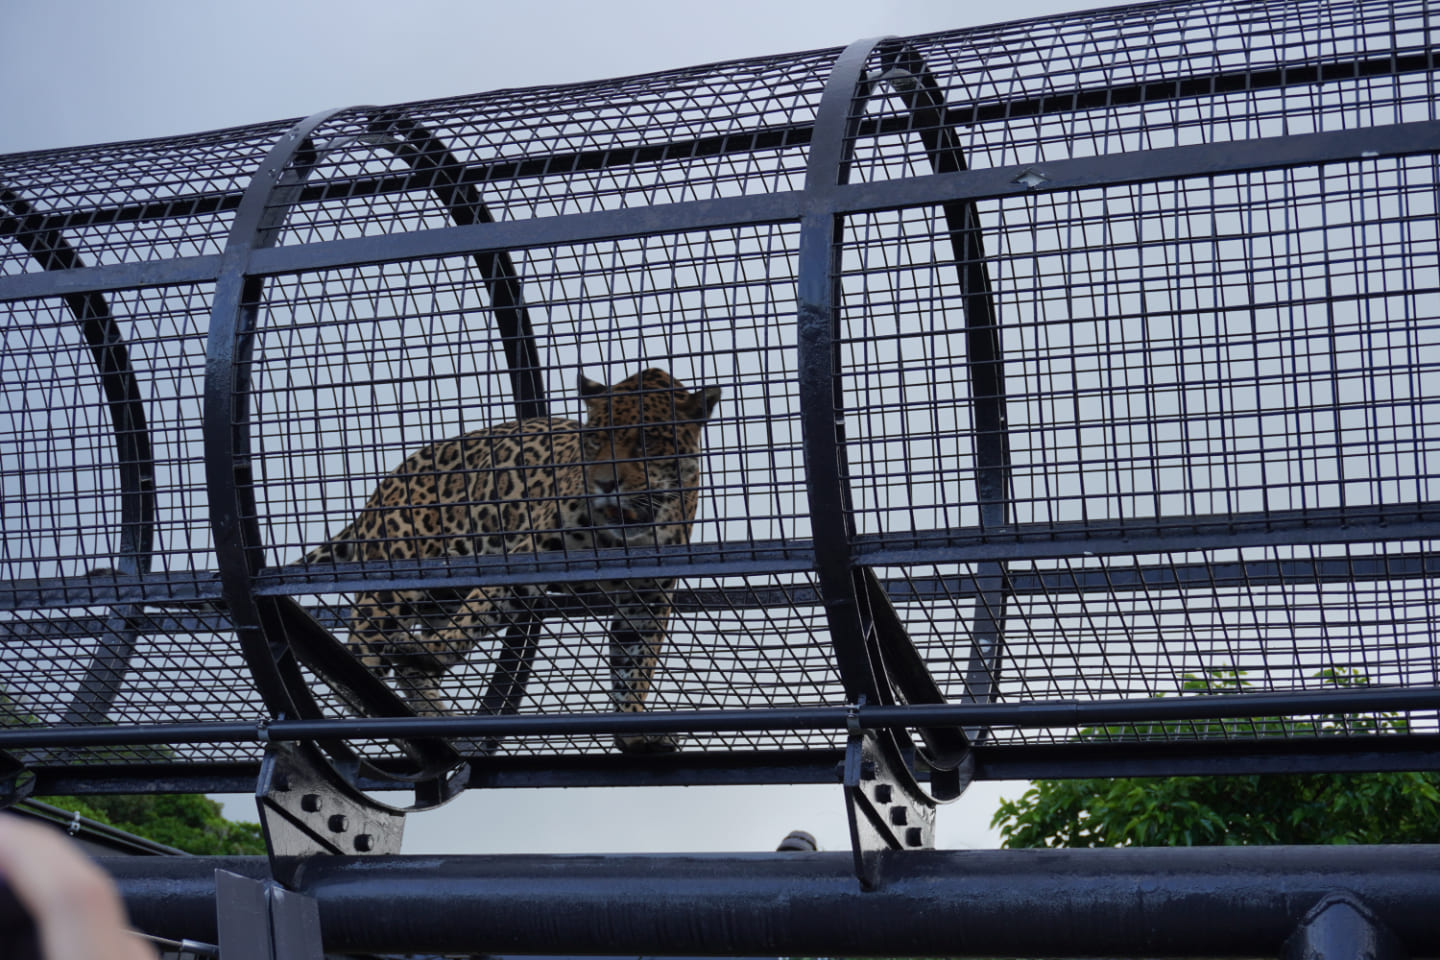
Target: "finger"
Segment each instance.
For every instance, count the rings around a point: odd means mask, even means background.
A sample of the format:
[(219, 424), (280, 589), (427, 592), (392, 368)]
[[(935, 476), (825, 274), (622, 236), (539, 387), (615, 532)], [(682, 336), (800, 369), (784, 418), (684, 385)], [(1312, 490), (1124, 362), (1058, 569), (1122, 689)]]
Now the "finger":
[(123, 905), (111, 879), (70, 840), (52, 828), (7, 815), (0, 815), (0, 875), (34, 920), (46, 960), (112, 960), (154, 960), (154, 954), (146, 943), (128, 933)]

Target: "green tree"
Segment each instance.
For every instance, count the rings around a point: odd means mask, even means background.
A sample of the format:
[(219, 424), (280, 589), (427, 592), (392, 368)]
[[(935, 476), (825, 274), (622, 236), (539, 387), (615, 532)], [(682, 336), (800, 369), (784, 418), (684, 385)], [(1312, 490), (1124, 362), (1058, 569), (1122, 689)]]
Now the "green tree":
[[(106, 795), (45, 797), (48, 803), (157, 842), (199, 855), (264, 854), (266, 850), (260, 825), (250, 822), (228, 820), (222, 816), (220, 804), (202, 795), (172, 794), (148, 795)], [(123, 762), (171, 759), (171, 751), (165, 746), (142, 745), (137, 747), (110, 747), (89, 749), (77, 752), (90, 763), (100, 759)], [(37, 724), (37, 718), (17, 704), (4, 688), (0, 686), (0, 727)]]
[[(1020, 799), (1003, 802), (992, 820), (1007, 847), (1104, 847), (1117, 846), (1440, 842), (1440, 772), (1281, 774), (1217, 777), (1122, 778), (1037, 781)], [(1405, 732), (1406, 720), (1393, 715), (1324, 717), (1307, 722), (1275, 718), (1161, 724), (1085, 731), (1081, 737), (1115, 739), (1164, 736), (1250, 736), (1291, 732), (1303, 722), (1318, 736)], [(1188, 677), (1184, 686), (1189, 692), (1241, 692), (1249, 686), (1241, 671), (1214, 672), (1202, 678)], [(1339, 686), (1364, 685), (1368, 680), (1355, 672), (1328, 670), (1319, 675), (1326, 683)]]
[(202, 795), (174, 794), (118, 795), (75, 797), (46, 797), (46, 802), (158, 842), (200, 855), (264, 854), (265, 848), (260, 826), (256, 823), (230, 821), (221, 815), (221, 804)]

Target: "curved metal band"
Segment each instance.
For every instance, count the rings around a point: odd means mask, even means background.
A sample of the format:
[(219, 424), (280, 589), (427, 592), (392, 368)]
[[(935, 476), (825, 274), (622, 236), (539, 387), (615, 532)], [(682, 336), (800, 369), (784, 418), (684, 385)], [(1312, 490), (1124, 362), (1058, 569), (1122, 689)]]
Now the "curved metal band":
[[(943, 702), (944, 698), (871, 571), (854, 568), (850, 561), (854, 530), (844, 437), (842, 372), (838, 350), (838, 256), (844, 221), (834, 205), (817, 203), (802, 224), (799, 263), (799, 367), (807, 474), (819, 583), (847, 697), (887, 703), (898, 695), (907, 702)], [(872, 55), (880, 55), (879, 79), (890, 80), (905, 102), (935, 173), (966, 169), (959, 141), (945, 124), (943, 95), (916, 51), (899, 40), (863, 40), (849, 46), (837, 60), (817, 113), (806, 183), (807, 193), (820, 196), (847, 181), (852, 145), (873, 86), (864, 69)], [(1004, 385), (994, 307), (974, 203), (952, 203), (943, 208), (962, 282), (981, 506), (985, 523), (1004, 523), (1008, 510), (1009, 453), (1004, 430)], [(996, 561), (978, 569), (984, 587), (973, 628), (976, 643), (968, 673), (972, 699), (989, 696), (1002, 635), (1006, 586), (1003, 566)], [(929, 764), (954, 774), (942, 792), (959, 795), (958, 769), (968, 756), (968, 738), (957, 730), (921, 729)]]
[[(798, 302), (797, 351), (803, 442), (817, 577), (838, 668), (850, 703), (895, 703), (895, 687), (911, 686), (925, 692), (905, 695), (908, 700), (941, 699), (938, 690), (871, 570), (855, 567), (851, 560), (855, 532), (845, 447), (841, 366), (838, 350), (839, 250), (843, 232), (843, 214), (837, 212), (829, 194), (847, 181), (854, 140), (870, 89), (864, 68), (879, 40), (861, 40), (848, 46), (836, 60), (817, 111), (805, 186), (813, 205), (801, 222), (797, 271)], [(912, 803), (931, 804), (902, 758), (903, 730), (879, 730), (851, 737), (847, 758), (846, 790), (857, 869), (862, 877), (873, 879), (862, 791), (852, 780), (851, 767), (863, 766), (862, 756), (875, 756)], [(970, 753), (962, 735), (945, 730), (931, 735), (921, 732), (950, 772), (931, 782), (934, 799), (952, 799), (961, 793), (959, 769)], [(897, 669), (887, 671), (885, 643), (888, 639)]]
[[(156, 512), (155, 467), (142, 396), (124, 338), (104, 296), (99, 293), (66, 295), (63, 299), (78, 322), (97, 367), (115, 435), (120, 498), (121, 537), (116, 562), (118, 572), (131, 576), (148, 574), (153, 556)], [(113, 607), (104, 631), (108, 640), (95, 652), (61, 720), (65, 724), (102, 724), (127, 673), (140, 631), (135, 625), (141, 608), (137, 605)], [(71, 270), (85, 267), (81, 257), (58, 230), (42, 230), (30, 226), (38, 218), (30, 204), (10, 189), (0, 190), (0, 204), (14, 216), (15, 228), (7, 231), (46, 270)]]
[[(542, 363), (517, 272), (508, 251), (477, 251), (473, 256), (487, 290), (507, 362), (517, 419), (548, 417)], [(457, 225), (495, 222), (476, 188), (462, 178), (464, 168), (439, 139), (418, 123), (393, 111), (377, 115), (369, 125), (369, 131), (421, 176)], [(543, 621), (536, 617), (507, 628), (493, 668), (489, 686), (479, 702), (481, 712), (496, 714), (515, 713), (525, 695), (539, 641)], [(487, 741), (481, 752), (493, 752), (499, 741)]]
[[(488, 292), (505, 353), (518, 419), (548, 416), (541, 360), (516, 269), (508, 251), (475, 252), (474, 258)], [(495, 222), (477, 190), (459, 175), (464, 168), (440, 140), (415, 121), (391, 112), (376, 117), (370, 125), (373, 133), (403, 137), (391, 149), (418, 173), (430, 175), (429, 187), (457, 225)]]
[[(848, 701), (888, 702), (888, 696), (868, 650), (858, 588), (850, 561), (854, 529), (842, 419), (843, 401), (837, 340), (839, 290), (837, 256), (843, 228), (842, 218), (821, 202), (802, 219), (797, 259), (797, 360), (805, 468), (818, 583), (837, 660)], [(853, 42), (838, 56), (821, 97), (812, 134), (804, 190), (818, 199), (848, 179), (851, 147), (865, 97), (865, 66), (878, 39)]]
[[(245, 275), (250, 252), (273, 245), (310, 174), (326, 154), (355, 142), (355, 136), (316, 146), (311, 139), (316, 129), (343, 111), (326, 111), (299, 123), (272, 150), (242, 199), (217, 285), (207, 357), (206, 443), (213, 521), (224, 586), (244, 651), (266, 703), (275, 715), (318, 715), (319, 709), (294, 664), (295, 655), (319, 672), (345, 699), (368, 715), (393, 716), (411, 712), (392, 691), (340, 649), (334, 638), (294, 604), (282, 599), (256, 597), (252, 579), (264, 564), (264, 551), (249, 468), (248, 399), (250, 388), (248, 366), (265, 279)], [(459, 177), (460, 165), (442, 143), (419, 124), (389, 110), (372, 114), (365, 137), (392, 151), (422, 177), (456, 224), (494, 222), (477, 191)], [(474, 255), (492, 302), (510, 370), (517, 412), (521, 417), (542, 416), (546, 411), (541, 364), (517, 274), (509, 254), (502, 251)], [(502, 680), (498, 675), (484, 701), (508, 709), (517, 695), (514, 677), (527, 674), (539, 623), (508, 638), (521, 662)], [(425, 781), (456, 765), (458, 758), (448, 746), (435, 741), (414, 741), (401, 744), (421, 768), (399, 779)], [(326, 750), (350, 763), (360, 762), (346, 745), (331, 743)], [(435, 802), (448, 798), (448, 788), (430, 796)]]
[[(277, 143), (256, 172), (241, 201), (224, 254), (215, 293), (208, 339), (204, 428), (208, 493), (221, 583), (241, 648), (262, 697), (273, 716), (320, 716), (320, 708), (299, 670), (295, 651), (333, 645), (333, 639), (292, 601), (256, 596), (252, 578), (264, 567), (264, 549), (253, 486), (249, 424), (251, 382), (250, 361), (266, 279), (246, 273), (252, 251), (274, 245), (305, 183), (323, 156), (310, 139), (317, 127), (356, 107), (325, 111), (300, 122)], [(410, 712), (382, 682), (351, 661), (348, 670), (331, 671), (325, 676), (344, 697), (363, 700), (379, 715), (400, 716)], [(457, 763), (455, 752), (437, 741), (408, 741), (401, 744), (421, 768), (413, 779), (429, 781)], [(328, 742), (324, 749), (353, 770), (361, 759), (344, 743)]]
[(318, 158), (309, 137), (322, 124), (343, 111), (331, 109), (301, 121), (275, 144), (252, 178), (240, 202), (222, 258), (221, 270), (215, 289), (206, 348), (206, 380), (203, 424), (208, 498), (221, 583), (241, 648), (260, 694), (273, 716), (297, 716), (298, 712), (292, 695), (300, 689), (298, 672), (282, 630), (266, 630), (267, 611), (252, 590), (252, 577), (265, 565), (254, 495), (249, 428), (250, 360), (257, 309), (265, 281), (246, 276), (250, 253), (274, 243), (290, 204)]
[[(958, 271), (966, 330), (966, 357), (970, 388), (977, 496), (982, 529), (1010, 523), (1010, 489), (1011, 461), (1007, 427), (1002, 345), (977, 208), (973, 201), (951, 201), (942, 206)], [(882, 79), (888, 80), (906, 105), (935, 174), (967, 170), (962, 146), (953, 128), (946, 123), (943, 92), (916, 49), (900, 40), (886, 40), (879, 45)], [(1002, 663), (1006, 609), (1010, 591), (1005, 562), (998, 560), (977, 563), (974, 577), (979, 588), (971, 630), (972, 651), (966, 674), (967, 702), (991, 701)], [(966, 732), (977, 743), (988, 731), (979, 727)]]

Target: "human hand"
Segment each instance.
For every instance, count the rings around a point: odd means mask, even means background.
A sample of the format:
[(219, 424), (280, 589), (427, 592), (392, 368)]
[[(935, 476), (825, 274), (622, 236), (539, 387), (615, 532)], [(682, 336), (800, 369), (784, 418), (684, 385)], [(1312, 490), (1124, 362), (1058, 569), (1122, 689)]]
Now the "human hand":
[[(7, 884), (34, 921), (43, 960), (156, 960), (156, 955), (147, 942), (128, 931), (123, 905), (111, 879), (68, 838), (51, 827), (0, 813), (0, 883)], [(10, 956), (9, 944), (0, 943), (0, 955)]]

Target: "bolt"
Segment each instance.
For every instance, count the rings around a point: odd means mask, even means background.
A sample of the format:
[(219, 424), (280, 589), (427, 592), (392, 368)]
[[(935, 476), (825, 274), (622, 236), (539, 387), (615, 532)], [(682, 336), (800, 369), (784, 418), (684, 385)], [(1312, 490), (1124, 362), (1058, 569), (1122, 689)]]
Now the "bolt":
[(878, 803), (887, 804), (891, 802), (893, 791), (892, 784), (882, 783), (875, 786), (875, 798)]
[(363, 833), (357, 835), (354, 839), (354, 846), (357, 851), (361, 853), (369, 853), (373, 848), (373, 839), (371, 835), (367, 833)]
[(909, 827), (906, 831), (906, 845), (912, 847), (918, 847), (922, 845), (923, 841), (923, 830), (919, 827)]
[(890, 811), (890, 818), (892, 825), (901, 826), (905, 825), (907, 821), (907, 811), (905, 807), (901, 806), (893, 806)]
[(272, 789), (276, 792), (288, 792), (291, 788), (291, 783), (288, 774), (282, 772), (276, 775), (272, 781)]
[(342, 814), (332, 814), (328, 820), (328, 826), (331, 831), (335, 833), (344, 833), (348, 828), (348, 818)]
[(319, 812), (323, 805), (323, 800), (320, 795), (312, 793), (307, 793), (302, 796), (301, 801), (301, 807), (303, 811), (311, 813)]
[(861, 778), (864, 780), (873, 780), (876, 776), (876, 765), (874, 761), (866, 760), (861, 762)]

